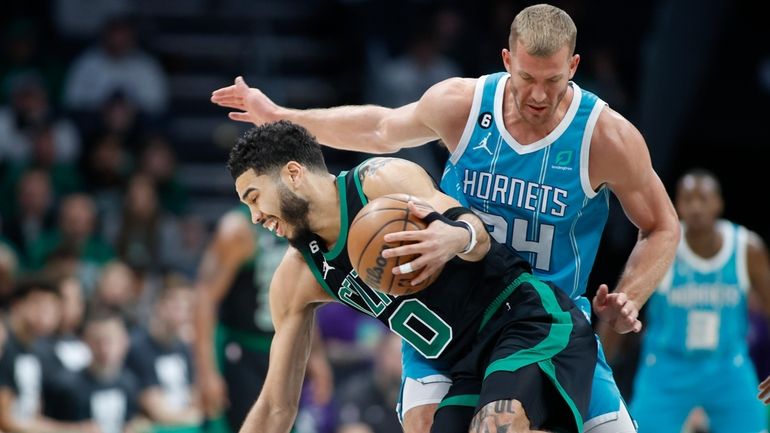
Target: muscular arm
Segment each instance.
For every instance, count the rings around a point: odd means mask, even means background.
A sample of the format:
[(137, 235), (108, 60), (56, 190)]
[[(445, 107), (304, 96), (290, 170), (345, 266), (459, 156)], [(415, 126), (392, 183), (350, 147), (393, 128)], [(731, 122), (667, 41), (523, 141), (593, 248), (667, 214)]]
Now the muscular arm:
[(198, 380), (204, 409), (209, 416), (215, 416), (222, 408), (225, 398), (224, 382), (217, 372), (213, 343), (214, 331), (217, 315), (217, 308), (229, 289), (238, 271), (239, 266), (253, 253), (256, 247), (248, 219), (238, 212), (230, 212), (223, 217), (219, 224), (212, 240), (204, 254), (200, 267), (195, 289), (194, 324), (196, 335), (193, 348), (198, 372)]
[[(615, 294), (622, 294), (632, 305), (627, 306), (637, 314), (652, 293), (673, 261), (680, 234), (680, 229), (676, 213), (663, 184), (653, 169), (645, 141), (637, 129), (621, 116), (606, 107), (600, 116), (592, 138), (589, 162), (591, 183), (594, 189), (604, 183), (617, 196), (628, 218), (639, 230), (638, 238), (615, 290)], [(638, 322), (629, 329), (614, 328), (621, 332), (638, 331), (642, 325)]]
[(416, 102), (394, 109), (372, 105), (339, 107), (322, 109), (296, 110), (279, 106), (257, 89), (250, 89), (239, 76), (234, 85), (217, 90), (212, 95), (211, 101), (221, 106), (245, 111), (230, 113), (230, 119), (251, 122), (257, 125), (278, 120), (287, 120), (301, 125), (310, 131), (322, 144), (339, 149), (361, 151), (372, 153), (392, 153), (404, 147), (414, 147), (441, 138), (452, 151), (461, 137), (471, 107), (476, 80), (470, 79), (452, 78), (435, 84)]
[(275, 273), (270, 288), (270, 298), (271, 312), (275, 328), (275, 334), (271, 346), (268, 372), (263, 387), (257, 400), (247, 416), (240, 430), (241, 433), (289, 433), (297, 413), (301, 387), (310, 353), (313, 336), (315, 307), (320, 303), (330, 299), (317, 284), (299, 252), (290, 247)]
[[(385, 236), (385, 240), (389, 242), (403, 241), (418, 242), (388, 250), (382, 256), (391, 257), (412, 254), (420, 254), (419, 258), (411, 262), (414, 269), (420, 269), (425, 267), (425, 271), (412, 280), (416, 285), (430, 275), (441, 265), (457, 255), (467, 261), (479, 261), (486, 255), (490, 246), (490, 239), (483, 223), (475, 214), (467, 213), (458, 218), (472, 224), (477, 235), (477, 246), (465, 254), (459, 254), (469, 242), (469, 234), (467, 229), (448, 225), (438, 221), (433, 222), (426, 230), (393, 233)], [(411, 208), (419, 217), (423, 217), (432, 210), (442, 213), (448, 209), (461, 205), (457, 201), (438, 190), (429, 175), (418, 165), (406, 160), (391, 158), (374, 158), (360, 167), (359, 174), (364, 192), (370, 199), (389, 194), (401, 193), (413, 196), (418, 206)], [(421, 202), (428, 206), (420, 206)]]

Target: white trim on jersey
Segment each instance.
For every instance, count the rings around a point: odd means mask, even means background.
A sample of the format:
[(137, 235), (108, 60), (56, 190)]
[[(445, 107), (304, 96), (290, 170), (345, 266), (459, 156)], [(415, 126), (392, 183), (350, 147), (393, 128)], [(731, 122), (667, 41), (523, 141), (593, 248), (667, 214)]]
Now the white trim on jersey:
[(749, 274), (747, 258), (748, 248), (748, 238), (749, 234), (747, 229), (742, 226), (737, 226), (736, 261), (736, 271), (739, 286), (742, 291), (746, 292), (750, 289), (751, 285)]
[[(735, 233), (730, 223), (724, 220), (717, 221), (717, 228), (722, 236), (722, 245), (719, 251), (712, 257), (708, 258), (704, 258), (696, 254), (689, 246), (683, 234), (678, 250), (679, 257), (696, 270), (703, 273), (709, 273), (717, 271), (722, 268), (730, 257), (735, 244)], [(686, 233), (686, 226), (682, 223), (682, 233)]]
[(478, 78), (474, 92), (474, 96), (469, 116), (466, 123), (463, 133), (457, 146), (451, 154), (449, 159), (452, 164), (456, 164), (465, 151), (474, 131), (477, 121), (483, 96), (483, 92), (486, 81), (489, 75), (485, 75)]
[(590, 199), (594, 198), (599, 193), (592, 188), (589, 173), (589, 163), (590, 149), (592, 137), (597, 121), (603, 109), (607, 104), (602, 100), (597, 98), (589, 116), (584, 130), (580, 152), (580, 179), (582, 188), (585, 195)]
[(503, 116), (503, 103), (505, 84), (511, 75), (507, 74), (499, 80), (495, 94), (494, 103), (494, 116), (496, 125), (499, 132), (509, 146), (518, 154), (528, 154), (539, 150), (551, 144), (557, 140), (571, 124), (578, 110), (582, 96), (582, 92), (576, 83), (572, 82), (568, 83), (573, 87), (573, 97), (567, 112), (556, 128), (543, 138), (530, 144), (523, 145), (514, 139), (506, 129)]

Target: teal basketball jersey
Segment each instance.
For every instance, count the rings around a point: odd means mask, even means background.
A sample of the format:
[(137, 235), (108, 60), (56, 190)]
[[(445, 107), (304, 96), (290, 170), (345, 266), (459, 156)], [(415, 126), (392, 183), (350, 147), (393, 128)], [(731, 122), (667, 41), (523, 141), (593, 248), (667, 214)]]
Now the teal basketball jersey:
[(509, 74), (503, 72), (480, 77), (477, 82), (470, 115), (459, 143), (447, 162), (441, 182), (442, 190), (476, 212), (485, 223), (492, 237), (499, 242), (515, 250), (532, 264), (534, 272), (541, 279), (552, 281), (574, 299), (584, 293), (608, 214), (608, 189), (603, 187), (596, 191), (591, 187), (588, 172), (590, 142), (597, 119), (606, 104), (595, 95), (579, 88), (578, 84), (570, 83), (574, 95), (565, 116), (553, 131), (537, 142), (525, 145), (518, 143), (505, 128), (503, 117), (503, 98)]
[(698, 256), (690, 249), (683, 236), (680, 242), (674, 262), (658, 288), (647, 304), (648, 323), (643, 345), (645, 355), (663, 352), (676, 355), (721, 354), (728, 355), (747, 355), (748, 310), (746, 297), (750, 286), (746, 259), (747, 239), (748, 233), (746, 229), (722, 219), (717, 223), (723, 239), (721, 250), (708, 260)]

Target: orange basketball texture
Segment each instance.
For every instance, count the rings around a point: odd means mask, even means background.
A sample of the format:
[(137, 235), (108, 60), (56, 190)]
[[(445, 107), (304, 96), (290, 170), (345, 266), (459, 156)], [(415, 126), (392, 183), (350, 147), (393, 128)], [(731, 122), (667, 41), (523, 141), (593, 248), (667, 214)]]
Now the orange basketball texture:
[(424, 229), (426, 224), (409, 211), (407, 204), (411, 196), (404, 194), (391, 194), (374, 199), (361, 209), (350, 226), (347, 242), (347, 251), (353, 267), (368, 286), (383, 293), (400, 296), (415, 293), (427, 287), (439, 276), (440, 269), (419, 285), (411, 286), (411, 280), (419, 275), (422, 269), (415, 269), (412, 273), (397, 275), (392, 274), (392, 268), (415, 260), (419, 255), (404, 256), (385, 259), (381, 254), (386, 249), (401, 246), (404, 242), (384, 242), (384, 235), (389, 233)]

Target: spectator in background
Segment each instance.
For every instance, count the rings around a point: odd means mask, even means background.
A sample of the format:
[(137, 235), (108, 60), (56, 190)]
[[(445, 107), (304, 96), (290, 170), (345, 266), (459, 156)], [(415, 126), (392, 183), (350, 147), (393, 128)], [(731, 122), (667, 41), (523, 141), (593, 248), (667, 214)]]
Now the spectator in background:
[(0, 105), (9, 102), (9, 91), (12, 83), (17, 76), (32, 73), (39, 75), (42, 79), (48, 94), (57, 99), (60, 93), (63, 76), (63, 66), (56, 60), (53, 50), (47, 50), (40, 44), (41, 36), (40, 26), (35, 20), (27, 18), (16, 18), (4, 26), (0, 41), (2, 45), (0, 57), (0, 77), (4, 77), (0, 83)]
[(168, 103), (168, 92), (165, 74), (157, 61), (137, 46), (135, 27), (127, 17), (115, 17), (108, 22), (104, 29), (100, 45), (89, 49), (76, 59), (68, 75), (65, 91), (65, 105), (72, 110), (96, 112), (116, 91), (122, 93), (143, 112), (155, 116), (160, 115), (166, 110)]
[(316, 315), (319, 330), (328, 354), (330, 363), (332, 367), (336, 387), (340, 386), (354, 376), (371, 372), (377, 346), (383, 334), (389, 332), (380, 322), (370, 316), (362, 315), (342, 305), (330, 303), (318, 309)]
[(202, 419), (202, 414), (196, 404), (193, 382), (194, 375), (190, 348), (181, 340), (186, 328), (190, 326), (192, 314), (192, 290), (185, 286), (166, 286), (159, 293), (147, 328), (142, 327), (132, 334), (131, 346), (126, 363), (138, 379), (141, 390), (139, 398), (140, 406), (153, 422), (165, 426), (191, 426), (199, 424)]
[(168, 266), (179, 247), (180, 236), (176, 220), (160, 208), (157, 193), (152, 178), (144, 174), (136, 174), (129, 181), (122, 208), (122, 213), (119, 217), (111, 216), (106, 219), (105, 230), (108, 239), (112, 240), (119, 257), (133, 269), (155, 273)]
[(138, 400), (139, 390), (136, 379), (124, 365), (125, 357), (129, 347), (129, 338), (125, 325), (120, 316), (104, 311), (95, 311), (88, 316), (84, 324), (83, 337), (93, 356), (89, 366), (76, 375), (76, 379), (66, 402), (66, 418), (76, 421), (91, 421), (98, 425), (100, 433), (123, 433), (144, 431), (147, 425), (138, 415)]
[(54, 226), (53, 195), (50, 177), (46, 171), (38, 169), (32, 169), (23, 174), (18, 184), (16, 195), (16, 206), (8, 206), (16, 211), (9, 217), (4, 225), (4, 231), (9, 242), (13, 244), (19, 253), (22, 264), (27, 266), (31, 258), (30, 253), (32, 246), (41, 239), (41, 237), (52, 230)]
[[(58, 229), (44, 236), (33, 245), (30, 254), (31, 269), (38, 269), (43, 266), (49, 256), (56, 251), (62, 249), (74, 251), (81, 263), (80, 268), (99, 268), (114, 256), (113, 249), (96, 234), (96, 209), (93, 201), (89, 196), (82, 194), (73, 194), (63, 200), (60, 208)], [(91, 273), (91, 269), (80, 269), (77, 273)]]
[(84, 170), (87, 190), (94, 200), (100, 216), (104, 217), (111, 211), (121, 206), (122, 195), (132, 166), (130, 154), (126, 151), (122, 137), (115, 133), (107, 133), (98, 137), (94, 142), (86, 160)]
[(396, 414), (394, 403), (398, 400), (401, 384), (401, 339), (396, 334), (388, 333), (382, 335), (377, 347), (373, 372), (364, 372), (349, 379), (341, 388), (339, 400), (340, 405), (338, 433), (400, 433), (402, 429)]
[(176, 157), (166, 138), (160, 135), (154, 135), (148, 139), (141, 156), (140, 171), (152, 178), (155, 184), (161, 204), (165, 210), (177, 215), (182, 215), (186, 211), (188, 199), (188, 193), (178, 178), (176, 170)]
[(33, 140), (39, 130), (48, 129), (52, 147), (50, 151), (53, 161), (64, 163), (73, 163), (79, 157), (81, 145), (79, 132), (73, 123), (66, 119), (55, 116), (49, 103), (49, 97), (41, 78), (37, 73), (30, 72), (13, 77), (7, 82), (10, 98), (10, 106), (0, 108), (0, 161), (7, 160), (17, 163), (22, 163), (32, 158)]
[[(415, 31), (404, 55), (388, 61), (382, 66), (374, 69), (366, 92), (372, 103), (388, 107), (399, 107), (417, 100), (433, 85), (448, 78), (462, 75), (458, 66), (451, 60), (443, 56), (439, 48), (434, 31), (420, 29)], [(436, 179), (441, 179), (445, 151), (434, 146), (428, 147), (405, 148), (392, 155), (416, 162)]]
[(96, 37), (110, 17), (130, 12), (132, 2), (128, 0), (101, 0), (97, 2), (89, 0), (54, 0), (52, 15), (58, 33), (72, 39), (84, 40)]
[(119, 312), (125, 323), (132, 328), (138, 323), (137, 305), (141, 290), (141, 281), (130, 267), (119, 261), (113, 261), (104, 266), (91, 299), (90, 309), (97, 310), (107, 309), (113, 311)]
[[(11, 246), (0, 240), (0, 313), (5, 305), (5, 304), (12, 292), (16, 275), (18, 270), (18, 260), (16, 255)], [(2, 319), (2, 315), (0, 315), (0, 322)], [(0, 340), (0, 347), (2, 346), (2, 342)]]
[(39, 346), (40, 340), (54, 332), (60, 321), (60, 295), (55, 286), (43, 281), (27, 281), (18, 285), (12, 296), (9, 319), (7, 325), (7, 338), (0, 361), (0, 429), (22, 433), (71, 431), (76, 428), (80, 431), (93, 431), (88, 424), (74, 426), (58, 422), (42, 416), (42, 388), (44, 371), (41, 366), (42, 353)]

